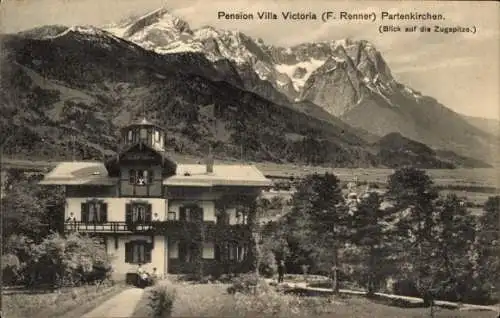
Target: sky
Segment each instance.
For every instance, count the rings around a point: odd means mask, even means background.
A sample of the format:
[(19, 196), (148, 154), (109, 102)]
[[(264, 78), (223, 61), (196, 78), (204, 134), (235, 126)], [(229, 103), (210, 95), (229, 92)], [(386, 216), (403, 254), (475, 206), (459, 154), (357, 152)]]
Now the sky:
[[(460, 1), (403, 1), (267, 0), (174, 0), (170, 1), (156, 0), (2, 0), (0, 12), (0, 29), (5, 33), (12, 33), (38, 26), (50, 24), (103, 26), (133, 15), (143, 14), (165, 6), (171, 13), (188, 22), (192, 29), (207, 25), (219, 28), (237, 30), (249, 35), (262, 38), (266, 43), (286, 47), (301, 43), (345, 38), (369, 40), (380, 51), (397, 80), (426, 95), (432, 96), (447, 107), (465, 115), (500, 119), (500, 2)], [(345, 11), (354, 13), (375, 12), (379, 18), (381, 10), (393, 13), (426, 12), (444, 14), (444, 21), (353, 21), (321, 21), (320, 14), (326, 11)], [(313, 12), (320, 18), (316, 21), (252, 20), (224, 20), (217, 17), (219, 11), (255, 13), (259, 11), (272, 11), (280, 15), (282, 11)], [(380, 34), (378, 30), (380, 24), (406, 26), (438, 25), (450, 27), (476, 27), (476, 33), (410, 33), (400, 32)]]

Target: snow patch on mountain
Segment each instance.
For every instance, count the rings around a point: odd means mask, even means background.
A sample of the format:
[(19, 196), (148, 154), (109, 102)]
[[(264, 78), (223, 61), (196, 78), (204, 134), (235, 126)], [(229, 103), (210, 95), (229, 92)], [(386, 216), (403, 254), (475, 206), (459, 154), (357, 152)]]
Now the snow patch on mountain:
[[(306, 61), (299, 62), (295, 64), (276, 64), (275, 68), (279, 73), (286, 74), (291, 80), (296, 91), (298, 91), (303, 88), (307, 80), (314, 71), (324, 64), (325, 60), (319, 60), (312, 58)], [(306, 69), (305, 75), (300, 78), (294, 77), (294, 73), (299, 67)]]

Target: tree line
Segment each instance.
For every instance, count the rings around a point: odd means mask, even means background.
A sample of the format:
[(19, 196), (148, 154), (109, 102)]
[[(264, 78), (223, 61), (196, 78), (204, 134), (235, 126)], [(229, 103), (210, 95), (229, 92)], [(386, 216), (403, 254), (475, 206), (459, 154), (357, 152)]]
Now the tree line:
[[(414, 168), (402, 168), (397, 170), (388, 178), (387, 191), (383, 193), (368, 190), (357, 198), (344, 197), (339, 179), (331, 173), (309, 175), (299, 182), (291, 201), (291, 211), (277, 221), (266, 224), (262, 227), (263, 239), (261, 243), (261, 273), (272, 274), (277, 260), (285, 260), (288, 272), (301, 273), (306, 269), (311, 273), (330, 275), (333, 290), (338, 291), (340, 287), (355, 284), (366, 289), (369, 295), (387, 290), (387, 281), (392, 279), (395, 293), (422, 297), (427, 305), (431, 305), (435, 299), (484, 304), (498, 302), (500, 286), (500, 259), (499, 222), (500, 196), (491, 196), (484, 205), (484, 213), (480, 216), (472, 215), (465, 204), (454, 194), (441, 195), (425, 171)], [(265, 212), (265, 206), (261, 205), (261, 212)]]

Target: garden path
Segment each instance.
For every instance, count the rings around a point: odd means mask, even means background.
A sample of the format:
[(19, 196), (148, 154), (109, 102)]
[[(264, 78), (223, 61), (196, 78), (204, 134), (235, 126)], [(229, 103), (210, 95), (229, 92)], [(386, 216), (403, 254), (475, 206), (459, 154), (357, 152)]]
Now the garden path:
[(82, 318), (123, 317), (130, 317), (133, 313), (145, 290), (138, 288), (131, 288), (125, 290), (119, 294), (108, 300), (93, 310), (86, 314), (81, 317)]

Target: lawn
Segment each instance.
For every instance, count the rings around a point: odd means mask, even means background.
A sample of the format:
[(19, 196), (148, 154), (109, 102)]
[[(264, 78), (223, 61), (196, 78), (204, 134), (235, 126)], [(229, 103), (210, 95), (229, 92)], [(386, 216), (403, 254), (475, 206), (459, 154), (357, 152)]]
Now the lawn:
[(57, 317), (61, 318), (66, 317), (77, 317), (106, 300), (121, 292), (126, 287), (122, 284), (117, 284), (113, 286), (103, 286), (98, 289), (94, 286), (85, 286), (74, 288), (66, 288), (57, 292), (27, 291), (11, 293), (2, 295), (2, 304), (3, 316), (11, 318), (22, 318), (27, 317), (36, 318)]
[[(231, 295), (226, 292), (228, 284), (196, 284), (184, 282), (173, 282), (172, 287), (177, 292), (173, 310), (172, 317), (304, 317), (308, 316), (333, 318), (340, 317), (374, 318), (399, 317), (427, 317), (430, 309), (422, 308), (402, 308), (388, 305), (359, 296), (340, 296), (336, 298), (328, 297), (302, 297), (279, 294), (272, 292), (268, 294), (249, 295), (241, 294)], [(435, 317), (480, 318), (496, 318), (497, 314), (490, 311), (462, 311), (437, 308)], [(147, 306), (147, 294), (138, 306), (133, 317), (147, 317), (149, 313)]]

